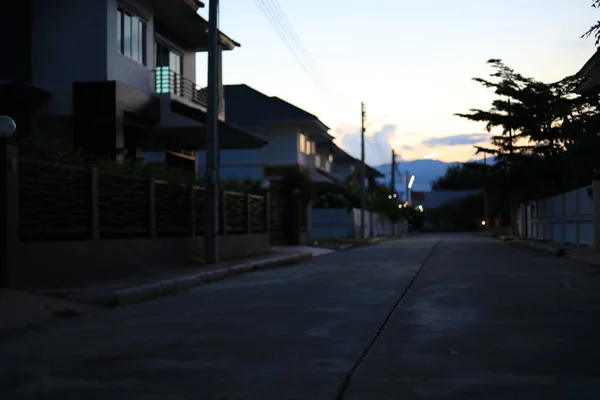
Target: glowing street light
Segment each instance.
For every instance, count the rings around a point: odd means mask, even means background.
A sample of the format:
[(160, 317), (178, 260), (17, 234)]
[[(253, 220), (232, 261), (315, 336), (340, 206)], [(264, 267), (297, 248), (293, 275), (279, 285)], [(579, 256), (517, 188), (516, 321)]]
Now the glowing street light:
[(415, 178), (415, 177), (416, 176), (412, 175), (409, 182), (408, 187), (410, 189), (412, 189), (412, 186), (414, 182)]

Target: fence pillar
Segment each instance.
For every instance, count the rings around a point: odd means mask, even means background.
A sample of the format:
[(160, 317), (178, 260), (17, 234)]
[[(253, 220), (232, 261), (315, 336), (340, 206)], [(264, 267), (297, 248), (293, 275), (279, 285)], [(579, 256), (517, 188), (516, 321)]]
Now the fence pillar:
[(269, 234), (270, 232), (270, 194), (265, 192), (264, 197), (265, 217), (265, 233)]
[(89, 170), (90, 174), (90, 196), (91, 216), (90, 227), (91, 239), (95, 241), (100, 240), (99, 213), (99, 176), (97, 168), (92, 168)]
[(190, 208), (191, 224), (190, 229), (191, 227), (191, 235), (194, 240), (196, 237), (196, 219), (195, 198), (196, 195), (195, 190), (195, 186), (192, 184), (190, 184)]
[(221, 201), (219, 213), (220, 231), (221, 235), (227, 235), (227, 211), (226, 213), (227, 207), (227, 193), (226, 191), (222, 191), (220, 197)]
[(252, 215), (251, 204), (251, 196), (249, 192), (246, 192), (245, 197), (245, 215), (246, 229), (246, 233), (249, 234), (252, 232), (252, 220), (251, 213)]
[(596, 251), (600, 251), (600, 180), (595, 180), (592, 187), (593, 193), (593, 223), (594, 245)]
[(576, 238), (576, 243), (580, 244), (580, 226), (581, 228), (580, 219), (581, 211), (580, 205), (580, 201), (581, 189), (578, 189), (575, 193), (575, 212), (576, 220), (575, 218)]
[(560, 197), (561, 205), (561, 232), (562, 238), (561, 242), (566, 244), (566, 197), (565, 193), (562, 193)]
[(8, 146), (5, 138), (0, 140), (0, 161), (1, 165), (0, 172), (0, 284), (9, 284), (11, 279), (13, 264), (14, 260), (11, 253), (18, 246), (19, 240), (19, 229), (18, 224), (19, 210), (18, 187), (18, 152), (16, 147)]
[(148, 181), (148, 192), (149, 216), (148, 214), (149, 220), (149, 234), (151, 238), (157, 238), (156, 213), (156, 185), (154, 179), (150, 178)]

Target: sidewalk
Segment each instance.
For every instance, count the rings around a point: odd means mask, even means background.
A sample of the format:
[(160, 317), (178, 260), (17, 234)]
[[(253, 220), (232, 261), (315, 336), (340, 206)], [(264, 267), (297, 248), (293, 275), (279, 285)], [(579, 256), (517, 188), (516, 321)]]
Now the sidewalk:
[(315, 249), (300, 247), (286, 247), (284, 248), (271, 248), (271, 252), (264, 255), (241, 259), (221, 262), (215, 265), (209, 265), (201, 263), (186, 268), (168, 269), (149, 269), (140, 274), (117, 281), (105, 282), (92, 282), (84, 286), (42, 291), (35, 293), (40, 295), (56, 297), (66, 300), (104, 307), (112, 307), (133, 304), (156, 298), (181, 292), (196, 286), (221, 280), (237, 275), (254, 271), (294, 265), (307, 261), (322, 254), (321, 249)]
[[(72, 318), (104, 308), (132, 304), (184, 291), (193, 287), (225, 279), (237, 275), (259, 270), (296, 265), (314, 258), (335, 253), (340, 250), (307, 246), (283, 246), (281, 247), (272, 247), (270, 253), (260, 256), (223, 262), (216, 265), (207, 265), (198, 260), (198, 265), (176, 269), (149, 269), (142, 274), (117, 281), (103, 282), (92, 282), (86, 285), (53, 290), (44, 290), (32, 292), (0, 288), (0, 333), (29, 328), (33, 329), (52, 320)], [(378, 239), (371, 242), (374, 244), (383, 241)]]
[(0, 288), (0, 333), (26, 328), (36, 329), (40, 324), (59, 318), (71, 318), (92, 311), (97, 308), (95, 306), (48, 297), (35, 295), (20, 291), (4, 288)]
[(600, 267), (600, 252), (595, 251), (593, 248), (566, 244), (562, 244), (547, 242), (543, 242), (519, 239), (515, 239), (509, 243), (515, 246), (524, 246), (553, 255), (566, 258), (571, 260), (580, 262), (597, 267)]

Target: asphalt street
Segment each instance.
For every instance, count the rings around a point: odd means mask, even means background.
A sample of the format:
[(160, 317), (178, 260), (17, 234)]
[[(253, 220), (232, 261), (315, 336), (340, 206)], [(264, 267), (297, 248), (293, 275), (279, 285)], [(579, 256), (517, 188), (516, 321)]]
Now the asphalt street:
[(466, 235), (423, 235), (320, 257), (307, 264), (249, 274), (135, 306), (106, 310), (3, 339), (0, 343), (0, 399), (310, 399), (353, 399), (599, 399), (600, 391), (600, 273), (591, 267), (526, 249), (517, 249), (500, 242)]

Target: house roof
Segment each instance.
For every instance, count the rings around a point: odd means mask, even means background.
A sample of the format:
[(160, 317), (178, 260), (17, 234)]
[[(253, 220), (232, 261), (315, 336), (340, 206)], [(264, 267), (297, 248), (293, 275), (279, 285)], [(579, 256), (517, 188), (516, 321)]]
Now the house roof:
[[(197, 13), (198, 9), (203, 7), (203, 3), (195, 0), (182, 0), (178, 1), (156, 0), (150, 0), (155, 13), (155, 23), (157, 30), (161, 31), (170, 36), (176, 38), (183, 43), (194, 47), (196, 51), (206, 51), (208, 48), (208, 21)], [(223, 33), (219, 31), (219, 42), (224, 50), (232, 50), (241, 45)]]
[(312, 125), (329, 137), (333, 140), (333, 138), (326, 132), (330, 129), (324, 124), (314, 115), (278, 97), (273, 96), (269, 96), (245, 84), (237, 85), (224, 85), (224, 91), (226, 106), (226, 116), (227, 120), (238, 125), (251, 128), (257, 128), (273, 124), (291, 123)]
[(576, 92), (580, 93), (592, 89), (600, 84), (600, 48), (595, 53), (584, 65), (577, 73), (576, 76), (584, 78), (577, 88), (576, 87)]
[[(342, 164), (351, 165), (360, 165), (361, 161), (354, 157), (353, 157), (340, 148), (338, 146), (334, 145), (332, 152), (334, 156), (334, 164), (344, 165)], [(372, 167), (365, 163), (366, 175), (367, 177), (380, 178), (385, 176), (384, 174)]]

